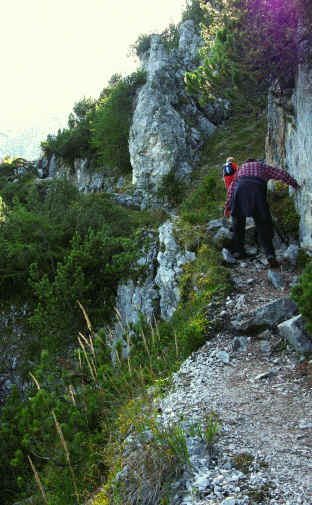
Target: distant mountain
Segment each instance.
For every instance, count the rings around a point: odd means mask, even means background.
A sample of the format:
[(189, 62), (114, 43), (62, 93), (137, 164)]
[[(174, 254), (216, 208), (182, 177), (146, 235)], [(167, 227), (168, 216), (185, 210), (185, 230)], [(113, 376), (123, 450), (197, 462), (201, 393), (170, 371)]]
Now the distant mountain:
[(17, 157), (22, 157), (30, 161), (40, 158), (41, 151), (40, 146), (41, 142), (45, 140), (48, 134), (57, 134), (58, 129), (66, 127), (67, 123), (66, 119), (56, 116), (45, 120), (44, 124), (37, 124), (13, 127), (11, 126), (7, 128), (4, 126), (0, 125), (0, 160), (8, 155), (14, 158)]

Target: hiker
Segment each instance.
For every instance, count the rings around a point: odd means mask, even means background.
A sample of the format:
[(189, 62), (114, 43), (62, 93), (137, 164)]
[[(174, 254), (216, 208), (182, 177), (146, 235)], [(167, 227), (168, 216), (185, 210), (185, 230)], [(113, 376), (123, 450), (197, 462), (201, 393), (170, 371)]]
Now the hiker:
[(234, 158), (229, 156), (223, 166), (223, 177), (227, 192), (232, 182), (234, 177), (237, 170), (237, 165)]
[(244, 247), (245, 239), (245, 231), (246, 217), (252, 217), (255, 222), (257, 235), (269, 263), (272, 268), (277, 267), (278, 263), (276, 259), (274, 247), (272, 242), (273, 238), (273, 223), (269, 207), (266, 196), (267, 192), (267, 182), (271, 179), (281, 180), (297, 189), (301, 187), (294, 178), (289, 175), (286, 171), (272, 167), (254, 159), (250, 158), (245, 161), (238, 169), (229, 188), (226, 200), (224, 214), (226, 218), (232, 216), (233, 237), (232, 242), (232, 253), (236, 258), (241, 259), (248, 257)]

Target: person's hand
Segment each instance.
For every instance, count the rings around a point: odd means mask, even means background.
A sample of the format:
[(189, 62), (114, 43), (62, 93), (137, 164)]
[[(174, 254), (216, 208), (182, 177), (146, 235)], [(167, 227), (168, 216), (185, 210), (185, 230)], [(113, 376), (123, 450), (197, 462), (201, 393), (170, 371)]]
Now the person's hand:
[(298, 190), (302, 189), (305, 183), (305, 179), (304, 179), (301, 184), (297, 184), (297, 187), (294, 189)]
[(224, 212), (224, 216), (227, 218), (231, 217), (230, 216), (230, 209), (225, 209)]

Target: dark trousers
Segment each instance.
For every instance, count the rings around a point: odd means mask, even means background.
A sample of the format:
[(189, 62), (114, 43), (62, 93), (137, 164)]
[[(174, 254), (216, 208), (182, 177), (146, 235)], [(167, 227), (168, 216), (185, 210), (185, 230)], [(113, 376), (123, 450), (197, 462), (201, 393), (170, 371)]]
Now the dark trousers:
[[(273, 238), (273, 227), (272, 220), (271, 216), (267, 216), (266, 220), (261, 219), (258, 215), (253, 215), (256, 227), (257, 237), (267, 257), (271, 256), (275, 256), (274, 246), (272, 242)], [(244, 253), (245, 233), (246, 217), (242, 216), (232, 215), (232, 223), (233, 231), (232, 248), (233, 252)]]

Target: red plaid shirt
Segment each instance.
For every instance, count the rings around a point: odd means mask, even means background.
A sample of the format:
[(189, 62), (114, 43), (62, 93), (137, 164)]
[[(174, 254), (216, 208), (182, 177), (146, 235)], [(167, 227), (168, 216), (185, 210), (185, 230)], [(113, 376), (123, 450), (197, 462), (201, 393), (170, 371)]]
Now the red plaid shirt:
[(254, 176), (260, 178), (266, 182), (271, 179), (281, 180), (291, 185), (296, 189), (300, 187), (296, 180), (287, 173), (286, 171), (279, 169), (266, 165), (261, 162), (247, 162), (242, 165), (237, 171), (231, 184), (228, 191), (225, 206), (225, 210), (230, 209), (231, 205), (231, 200), (234, 194), (235, 188), (238, 181), (241, 177), (248, 176)]

